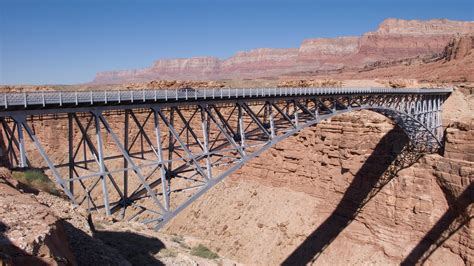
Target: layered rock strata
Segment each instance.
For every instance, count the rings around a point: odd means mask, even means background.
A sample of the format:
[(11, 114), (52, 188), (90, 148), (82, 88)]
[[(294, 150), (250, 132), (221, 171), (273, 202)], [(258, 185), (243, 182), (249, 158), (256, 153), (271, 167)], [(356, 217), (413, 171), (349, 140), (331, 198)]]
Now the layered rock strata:
[(202, 57), (175, 59), (162, 59), (155, 62), (151, 67), (133, 70), (99, 72), (96, 76), (93, 83), (117, 83), (143, 81), (157, 79), (232, 79), (274, 77), (288, 73), (297, 72), (331, 70), (365, 65), (377, 61), (394, 60), (429, 54), (440, 53), (454, 35), (474, 33), (474, 22), (467, 22), (444, 20), (430, 20), (426, 21), (387, 19), (381, 23), (376, 31), (366, 33), (362, 36), (312, 39), (304, 40), (299, 48), (280, 49), (262, 48), (238, 53), (231, 57), (223, 60), (213, 57)]

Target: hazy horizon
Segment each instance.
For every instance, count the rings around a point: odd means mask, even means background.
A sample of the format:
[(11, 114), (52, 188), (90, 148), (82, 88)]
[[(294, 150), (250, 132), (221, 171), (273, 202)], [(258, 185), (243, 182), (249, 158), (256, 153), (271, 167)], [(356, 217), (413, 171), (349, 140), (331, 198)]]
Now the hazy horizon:
[(474, 4), (470, 1), (429, 1), (425, 0), (411, 1), (365, 1), (361, 2), (343, 1), (232, 1), (146, 1), (89, 1), (30, 0), (8, 1), (0, 0), (0, 84), (73, 84), (91, 81), (96, 73), (102, 71), (149, 67), (156, 59), (207, 56), (227, 58), (240, 51), (262, 48), (297, 48), (304, 39), (322, 37), (333, 37), (362, 34), (373, 30), (386, 18), (430, 20), (428, 19), (445, 19), (467, 21), (474, 21)]

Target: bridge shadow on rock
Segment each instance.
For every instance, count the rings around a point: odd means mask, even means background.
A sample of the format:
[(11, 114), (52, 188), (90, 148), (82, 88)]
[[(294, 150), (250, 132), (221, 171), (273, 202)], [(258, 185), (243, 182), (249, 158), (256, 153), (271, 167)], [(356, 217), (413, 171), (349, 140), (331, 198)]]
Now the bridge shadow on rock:
[(408, 138), (399, 127), (395, 127), (385, 135), (376, 146), (373, 152), (368, 158), (356, 174), (353, 180), (347, 189), (343, 197), (331, 215), (314, 231), (301, 243), (299, 247), (282, 262), (282, 265), (302, 265), (315, 261), (318, 257), (334, 240), (356, 217), (367, 203), (387, 184), (397, 175), (399, 171), (413, 165), (423, 155), (411, 145)]
[(469, 207), (474, 201), (474, 183), (471, 183), (463, 192), (459, 197), (449, 203), (449, 208), (431, 229), (427, 233), (404, 260), (400, 265), (413, 265), (417, 263), (423, 263), (448, 239), (465, 225), (473, 218), (470, 213)]
[(158, 239), (131, 232), (109, 231), (98, 231), (92, 229), (94, 232), (92, 237), (81, 230), (75, 227), (66, 221), (62, 221), (68, 235), (70, 245), (76, 258), (78, 265), (129, 265), (130, 262), (133, 265), (165, 265), (160, 261), (154, 257), (161, 249), (165, 248), (165, 244)]
[(128, 232), (100, 231), (98, 231), (93, 235), (106, 244), (120, 252), (120, 254), (126, 258), (132, 265), (165, 265), (152, 255), (159, 253), (158, 252), (166, 246), (158, 239), (134, 233)]

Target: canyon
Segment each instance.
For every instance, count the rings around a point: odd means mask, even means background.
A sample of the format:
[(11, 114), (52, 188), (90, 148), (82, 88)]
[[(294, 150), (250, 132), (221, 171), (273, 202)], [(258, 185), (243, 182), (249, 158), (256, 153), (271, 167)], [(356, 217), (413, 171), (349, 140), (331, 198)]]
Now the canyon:
[(330, 38), (305, 39), (299, 48), (280, 49), (264, 48), (238, 52), (233, 56), (226, 59), (221, 59), (207, 56), (190, 58), (157, 60), (150, 68), (131, 70), (98, 72), (92, 84), (102, 84), (146, 81), (158, 79), (187, 79), (202, 80), (275, 78), (293, 73), (338, 70), (350, 68), (361, 68), (368, 64), (380, 61), (390, 61), (419, 56), (441, 53), (445, 47), (454, 36), (472, 34), (474, 30), (474, 22), (466, 22), (445, 20), (430, 20), (426, 21), (391, 19), (387, 19), (381, 23), (375, 31), (366, 33), (361, 36)]
[[(404, 157), (408, 140), (405, 134), (386, 117), (367, 111), (343, 114), (304, 130), (278, 144), (244, 166), (178, 215), (159, 233), (141, 224), (121, 221), (94, 212), (90, 219), (85, 209), (73, 207), (62, 198), (42, 192), (34, 194), (24, 190), (11, 177), (10, 170), (0, 169), (0, 260), (9, 263), (46, 263), (56, 265), (77, 264), (81, 265), (100, 264), (129, 265), (134, 263), (223, 265), (244, 264), (256, 265), (295, 264), (338, 265), (413, 265), (474, 265), (473, 205), (474, 145), (474, 23), (444, 20), (416, 21), (387, 19), (377, 29), (362, 36), (305, 40), (298, 49), (259, 49), (239, 53), (226, 60), (209, 57), (182, 59), (159, 60), (149, 69), (98, 73), (94, 83), (69, 87), (53, 86), (30, 87), (26, 86), (4, 87), (2, 91), (14, 91), (74, 89), (153, 89), (157, 88), (261, 86), (303, 87), (319, 86), (342, 87), (360, 86), (407, 87), (454, 87), (454, 91), (443, 107), (444, 150), (434, 154), (416, 154)], [(39, 136), (47, 151), (56, 160), (64, 162), (67, 158), (64, 144), (67, 137), (65, 121), (47, 120)], [(191, 256), (185, 246), (203, 243), (219, 255), (221, 259), (205, 260)], [(166, 249), (179, 253), (174, 257), (162, 255)], [(36, 166), (45, 165), (37, 156), (33, 156)], [(38, 154), (30, 144), (27, 148), (30, 154)], [(115, 120), (113, 127), (119, 127), (121, 122)]]
[[(151, 228), (94, 212), (92, 216), (98, 232), (92, 233), (85, 209), (73, 207), (63, 199), (42, 192), (35, 196), (19, 188), (3, 170), (1, 180), (6, 180), (7, 185), (0, 184), (2, 232), (10, 242), (7, 249), (0, 244), (0, 253), (12, 254), (10, 249), (26, 250), (11, 260), (44, 261), (51, 264), (66, 260), (81, 265), (93, 263), (110, 263), (127, 265), (141, 260), (123, 248), (139, 253), (143, 262), (163, 263), (199, 262), (171, 239), (185, 239), (186, 243), (197, 243), (187, 239), (197, 239), (226, 259), (200, 261), (201, 264), (217, 264), (232, 261), (252, 265), (316, 263), (325, 265), (342, 264), (389, 264), (424, 262), (428, 265), (472, 265), (474, 256), (472, 225), (472, 204), (474, 169), (474, 108), (473, 87), (458, 86), (444, 106), (443, 123), (446, 127), (445, 150), (439, 154), (417, 154), (406, 161), (399, 160), (408, 141), (406, 135), (389, 120), (383, 116), (366, 111), (343, 114), (304, 130), (280, 143), (247, 164), (176, 217), (157, 235)], [(67, 136), (60, 120), (45, 120), (38, 135), (55, 161), (64, 162), (67, 158), (64, 146)], [(43, 164), (32, 145), (26, 146), (35, 166)], [(176, 258), (160, 257), (161, 250), (183, 251)], [(115, 129), (121, 122), (111, 120)], [(100, 197), (100, 193), (96, 190), (93, 197)], [(113, 144), (109, 137), (105, 142)]]

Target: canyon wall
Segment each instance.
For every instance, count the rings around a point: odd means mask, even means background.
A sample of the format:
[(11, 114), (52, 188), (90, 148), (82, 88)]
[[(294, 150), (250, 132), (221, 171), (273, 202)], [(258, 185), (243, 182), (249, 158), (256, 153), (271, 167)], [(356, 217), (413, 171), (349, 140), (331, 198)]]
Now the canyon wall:
[(433, 20), (423, 21), (411, 20), (387, 19), (381, 23), (376, 31), (366, 33), (362, 36), (312, 39), (304, 40), (299, 48), (280, 49), (262, 48), (238, 53), (227, 59), (220, 59), (213, 57), (201, 57), (177, 59), (165, 59), (157, 60), (151, 67), (135, 70), (109, 71), (97, 73), (93, 83), (99, 84), (144, 81), (156, 79), (196, 79), (200, 80), (219, 79), (232, 79), (274, 77), (284, 74), (296, 72), (330, 70), (355, 67), (362, 67), (366, 64), (378, 61), (388, 61), (423, 55), (440, 53), (454, 35), (474, 33), (474, 22), (467, 22), (444, 20)]

